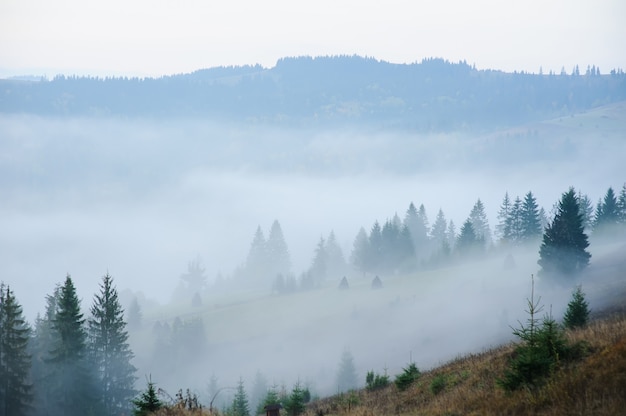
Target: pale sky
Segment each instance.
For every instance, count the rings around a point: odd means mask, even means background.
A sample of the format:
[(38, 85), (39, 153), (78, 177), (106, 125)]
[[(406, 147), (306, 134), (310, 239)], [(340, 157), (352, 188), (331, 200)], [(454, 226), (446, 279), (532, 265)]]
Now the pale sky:
[(269, 0), (260, 1), (242, 0), (219, 1), (205, 0), (0, 0), (0, 76), (33, 74), (51, 77), (57, 74), (153, 76), (190, 72), (198, 69), (224, 65), (260, 64), (271, 68), (279, 58), (286, 56), (356, 54), (396, 63), (412, 63), (432, 56), (455, 61), (464, 60), (481, 68), (537, 72), (560, 71), (563, 66), (569, 74), (576, 64), (583, 70), (588, 65), (597, 65), (604, 74), (615, 68), (626, 68), (626, 0), (385, 0), (327, 0), (305, 1)]

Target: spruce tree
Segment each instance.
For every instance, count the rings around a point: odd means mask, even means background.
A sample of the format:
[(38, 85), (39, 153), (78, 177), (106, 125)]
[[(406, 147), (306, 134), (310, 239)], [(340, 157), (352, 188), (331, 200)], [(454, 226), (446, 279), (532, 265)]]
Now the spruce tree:
[(53, 324), (56, 318), (57, 306), (61, 288), (57, 285), (52, 295), (46, 295), (46, 308), (43, 317), (38, 315), (35, 321), (35, 328), (32, 343), (32, 378), (34, 386), (34, 394), (35, 414), (54, 414), (54, 394), (58, 390), (57, 386), (58, 382), (54, 378), (54, 370), (53, 366), (50, 362), (50, 351), (55, 346), (60, 344), (60, 336), (53, 328)]
[(587, 236), (584, 232), (583, 221), (574, 189), (570, 188), (562, 197), (553, 220), (545, 230), (542, 243), (539, 252), (540, 257), (537, 263), (542, 267), (540, 274), (558, 275), (562, 276), (574, 274), (587, 266), (591, 255), (586, 249), (589, 245)]
[(569, 329), (579, 328), (584, 326), (588, 323), (590, 311), (588, 306), (588, 302), (586, 301), (584, 292), (582, 292), (581, 286), (577, 286), (572, 295), (572, 299), (568, 304), (568, 306), (564, 316), (564, 326)]
[(521, 206), (521, 223), (522, 221), (521, 239), (526, 242), (529, 241), (533, 241), (540, 238), (542, 234), (541, 221), (539, 214), (539, 209), (535, 198), (530, 190), (525, 196), (524, 200)]
[(597, 207), (594, 227), (594, 231), (602, 231), (607, 230), (618, 223), (620, 219), (620, 214), (618, 206), (618, 201), (612, 188), (609, 187), (603, 199), (600, 200)]
[(472, 221), (468, 218), (461, 227), (459, 235), (456, 242), (456, 250), (459, 255), (464, 256), (470, 256), (479, 253), (482, 249), (484, 245), (481, 239), (477, 235), (472, 224)]
[(516, 197), (512, 205), (510, 210), (509, 215), (505, 223), (504, 236), (505, 240), (516, 243), (520, 243), (522, 239), (522, 226), (523, 222), (522, 217), (522, 202), (519, 197)]
[(85, 329), (85, 320), (80, 310), (80, 303), (71, 277), (67, 275), (65, 282), (61, 287), (58, 302), (56, 315), (52, 325), (53, 331), (57, 333), (58, 344), (52, 347), (48, 361), (52, 368), (51, 377), (54, 381), (56, 390), (53, 395), (54, 405), (60, 414), (68, 416), (79, 416), (100, 412), (97, 394), (95, 388), (95, 377), (88, 359), (87, 333)]
[(277, 386), (274, 386), (267, 390), (266, 394), (262, 401), (258, 404), (256, 415), (260, 415), (265, 413), (265, 407), (268, 406), (280, 405), (281, 400), (279, 395), (277, 392)]
[(434, 223), (432, 227), (432, 236), (434, 245), (437, 249), (441, 248), (443, 243), (447, 240), (447, 222), (445, 216), (441, 208), (439, 209)]
[(301, 386), (299, 380), (294, 386), (291, 393), (285, 401), (284, 406), (288, 416), (296, 416), (300, 415), (304, 412), (306, 408), (305, 391)]
[(232, 416), (250, 416), (250, 414), (247, 395), (244, 386), (244, 382), (240, 377), (231, 408), (231, 412)]
[(474, 205), (470, 213), (469, 218), (472, 224), (475, 233), (478, 239), (484, 244), (488, 246), (491, 242), (491, 233), (487, 218), (485, 211), (484, 205), (479, 198)]
[(0, 416), (19, 416), (29, 414), (33, 398), (32, 387), (30, 383), (31, 357), (27, 351), (31, 329), (23, 317), (22, 308), (9, 287), (0, 283)]
[(130, 363), (134, 356), (128, 344), (128, 334), (124, 317), (124, 312), (119, 302), (117, 291), (113, 285), (113, 278), (107, 273), (103, 278), (100, 288), (100, 293), (95, 295), (93, 304), (91, 308), (91, 317), (88, 322), (91, 354), (91, 359), (97, 373), (98, 389), (99, 397), (104, 407), (105, 415), (127, 413), (130, 409), (130, 401), (136, 394), (134, 387), (136, 368)]
[(154, 383), (149, 379), (147, 383), (147, 388), (145, 392), (141, 393), (140, 397), (131, 401), (134, 406), (133, 412), (134, 416), (146, 416), (150, 415), (155, 412), (164, 407), (164, 405), (157, 396), (157, 392)]
[(271, 276), (274, 276), (278, 274), (289, 275), (291, 270), (291, 260), (288, 248), (283, 235), (282, 229), (278, 221), (276, 219), (272, 224), (266, 244), (266, 252)]

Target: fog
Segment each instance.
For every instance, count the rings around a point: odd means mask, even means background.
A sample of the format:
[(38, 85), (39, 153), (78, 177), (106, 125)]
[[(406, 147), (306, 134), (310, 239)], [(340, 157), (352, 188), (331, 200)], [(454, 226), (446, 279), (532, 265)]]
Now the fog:
[[(213, 374), (225, 385), (234, 385), (241, 375), (249, 388), (258, 369), (273, 383), (291, 384), (298, 378), (311, 383), (319, 393), (331, 393), (342, 349), (350, 348), (361, 380), (368, 369), (395, 374), (412, 359), (422, 368), (511, 339), (509, 326), (524, 318), (525, 300), (530, 292), (530, 275), (537, 272), (537, 245), (515, 252), (516, 269), (503, 270), (504, 251), (482, 261), (419, 274), (419, 279), (384, 275), (382, 291), (370, 290), (371, 277), (349, 272), (350, 291), (337, 291), (340, 276), (330, 277), (320, 290), (280, 296), (259, 292), (245, 295), (257, 302), (263, 313), (228, 306), (237, 303), (234, 295), (211, 293), (211, 286), (218, 275), (227, 280), (245, 262), (257, 225), (267, 234), (274, 219), (280, 222), (291, 257), (295, 277), (309, 268), (318, 239), (333, 230), (347, 260), (358, 230), (398, 215), (402, 218), (411, 202), (425, 206), (431, 226), (440, 207), (459, 229), (478, 197), (484, 202), (492, 231), (505, 191), (513, 198), (531, 190), (547, 213), (571, 185), (597, 202), (609, 186), (619, 189), (626, 179), (626, 140), (610, 131), (603, 138), (562, 128), (545, 139), (539, 126), (539, 139), (520, 139), (513, 145), (505, 134), (468, 137), (461, 133), (421, 135), (403, 131), (365, 131), (355, 127), (327, 128), (316, 127), (296, 128), (249, 124), (243, 126), (203, 120), (145, 120), (110, 118), (43, 118), (31, 116), (1, 116), (0, 125), (0, 279), (11, 286), (30, 321), (43, 311), (45, 296), (70, 273), (87, 310), (103, 276), (108, 270), (125, 299), (138, 294), (143, 303), (145, 340), (134, 339), (141, 384), (145, 373), (169, 389), (192, 387), (202, 393)], [(171, 322), (176, 317), (202, 317), (207, 329), (207, 350), (188, 371), (172, 376), (148, 365), (153, 333), (146, 328), (158, 321)], [(202, 311), (188, 311), (170, 302), (189, 261), (199, 257), (210, 283)], [(570, 288), (541, 294), (555, 314), (563, 310), (570, 293)], [(592, 263), (604, 253), (592, 246)]]

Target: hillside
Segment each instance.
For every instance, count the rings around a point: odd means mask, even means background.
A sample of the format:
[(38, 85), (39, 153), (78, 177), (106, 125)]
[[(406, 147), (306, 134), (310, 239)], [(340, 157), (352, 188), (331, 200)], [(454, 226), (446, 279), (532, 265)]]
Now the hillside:
[(542, 74), (510, 73), (494, 70), (478, 70), (465, 62), (453, 63), (440, 59), (428, 59), (412, 64), (397, 64), (356, 56), (337, 56), (333, 57), (300, 57), (280, 59), (274, 67), (249, 66), (213, 68), (159, 78), (96, 78), (59, 75), (51, 80), (34, 81), (18, 79), (0, 80), (0, 113), (75, 116), (174, 117), (197, 117), (255, 123), (276, 123), (282, 125), (313, 126), (355, 123), (426, 132), (436, 132), (460, 130), (482, 132), (575, 113), (626, 99), (626, 76), (621, 70), (602, 75), (595, 66), (580, 74)]
[(523, 390), (507, 394), (495, 382), (503, 374), (513, 350), (513, 345), (505, 345), (482, 353), (463, 356), (423, 374), (413, 386), (404, 392), (399, 392), (393, 384), (381, 391), (368, 392), (362, 389), (353, 395), (337, 396), (311, 403), (307, 415), (426, 415), (569, 415), (573, 414), (590, 415), (619, 415), (626, 406), (626, 315), (624, 309), (620, 313), (598, 319), (582, 330), (566, 333), (569, 340), (587, 342), (588, 354), (584, 360), (558, 370), (542, 388), (535, 392)]

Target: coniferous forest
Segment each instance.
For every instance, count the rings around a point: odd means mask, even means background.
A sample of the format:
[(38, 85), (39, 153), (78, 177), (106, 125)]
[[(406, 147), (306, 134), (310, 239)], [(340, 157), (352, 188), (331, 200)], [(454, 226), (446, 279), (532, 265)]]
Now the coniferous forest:
[[(424, 205), (410, 203), (403, 218), (396, 214), (381, 223), (376, 220), (368, 231), (363, 226), (355, 237), (352, 252), (344, 256), (332, 231), (317, 243), (309, 268), (296, 277), (292, 274), (288, 248), (278, 221), (274, 221), (266, 240), (261, 226), (255, 231), (244, 266), (231, 276), (230, 280), (245, 280), (255, 289), (277, 296), (325, 288), (333, 276), (350, 275), (391, 279), (396, 276), (466, 264), (502, 254), (520, 246), (537, 249), (538, 274), (546, 281), (569, 287), (578, 282), (577, 277), (590, 263), (589, 237), (624, 237), (626, 230), (626, 188), (625, 184), (617, 193), (610, 187), (594, 210), (585, 210), (586, 196), (571, 188), (562, 194), (549, 217), (530, 191), (521, 199), (517, 195), (514, 200), (505, 192), (492, 233), (483, 202), (478, 198), (458, 232), (452, 222), (448, 222), (441, 208), (431, 227)], [(146, 391), (139, 396), (142, 385), (129, 339), (129, 332), (140, 331), (142, 314), (136, 299), (124, 310), (113, 278), (106, 272), (89, 305), (82, 304), (71, 276), (67, 275), (46, 298), (44, 307), (32, 324), (25, 319), (17, 296), (8, 284), (2, 283), (0, 301), (0, 395), (3, 415), (45, 414), (50, 415), (119, 415), (168, 405), (155, 395), (155, 384), (149, 379)], [(152, 366), (164, 367), (175, 373), (181, 365), (184, 369), (211, 352), (211, 343), (200, 312), (197, 317), (181, 319), (177, 317), (171, 325), (156, 320), (152, 331), (156, 337)], [(258, 373), (252, 393), (240, 377), (232, 403), (221, 404), (225, 414), (242, 415), (263, 412), (263, 406), (280, 401), (290, 414), (300, 414), (311, 397), (310, 387), (296, 383), (291, 393), (285, 391), (285, 386), (269, 385), (263, 374)], [(202, 293), (207, 284), (199, 259), (190, 262), (176, 296), (197, 310), (202, 309)], [(345, 349), (341, 358), (337, 378), (338, 391), (350, 391), (360, 386), (350, 350)], [(579, 286), (564, 318), (566, 325), (584, 325), (588, 316), (588, 305)], [(531, 327), (514, 333), (532, 345), (535, 336), (558, 336), (542, 332), (535, 334), (532, 325), (538, 325), (539, 304), (530, 298)], [(190, 409), (202, 407), (198, 394), (180, 391), (170, 402)], [(528, 382), (518, 378), (515, 366), (502, 377), (505, 388)], [(372, 373), (367, 382), (371, 390), (389, 385), (389, 377)], [(420, 376), (417, 368), (399, 375), (395, 384), (407, 386)], [(547, 321), (537, 331), (556, 331), (557, 322)], [(229, 280), (214, 283), (216, 290), (226, 290)], [(216, 396), (224, 387), (215, 384), (209, 387)]]
[(434, 58), (401, 65), (358, 56), (286, 57), (271, 68), (256, 66), (219, 67), (157, 78), (59, 76), (0, 79), (0, 405), (0, 416), (143, 415), (212, 414), (246, 416), (278, 411), (280, 415), (465, 414), (545, 414), (577, 402), (576, 414), (612, 414), (622, 405), (624, 350), (626, 203), (626, 173), (622, 159), (626, 151), (626, 76), (620, 68), (576, 67), (538, 74), (477, 69), (471, 64)]

